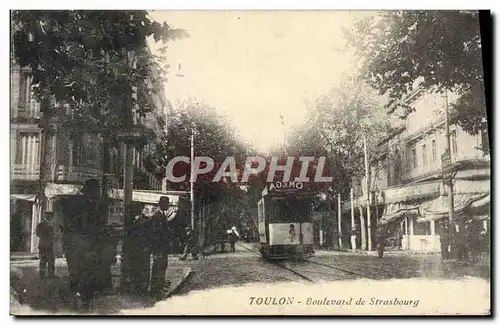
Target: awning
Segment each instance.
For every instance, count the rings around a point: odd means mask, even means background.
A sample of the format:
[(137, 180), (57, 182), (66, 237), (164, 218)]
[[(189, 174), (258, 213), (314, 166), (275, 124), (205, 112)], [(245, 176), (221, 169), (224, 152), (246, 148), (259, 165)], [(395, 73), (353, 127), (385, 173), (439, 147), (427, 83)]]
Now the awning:
[[(170, 191), (164, 192), (158, 191), (138, 190), (134, 190), (132, 199), (136, 202), (140, 202), (148, 204), (158, 204), (160, 197), (164, 196), (168, 196), (170, 201), (170, 205), (177, 205), (180, 197), (188, 194), (188, 192), (176, 191)], [(81, 195), (81, 191), (82, 185), (70, 184), (64, 184), (48, 183), (45, 190), (45, 195), (50, 199), (56, 196)], [(123, 200), (123, 189), (110, 189), (108, 192), (108, 197), (117, 200)]]
[(51, 199), (55, 197), (55, 196), (68, 195), (79, 195), (81, 194), (80, 190), (81, 190), (83, 186), (82, 185), (70, 184), (65, 184), (47, 183), (45, 189), (45, 194), (47, 198)]
[(413, 201), (418, 200), (426, 198), (430, 198), (439, 196), (440, 188), (441, 184), (441, 180), (436, 181), (418, 183), (414, 183), (402, 186), (392, 187), (388, 188), (383, 191), (384, 203), (390, 203)]
[(37, 195), (35, 194), (11, 194), (10, 197), (11, 199), (16, 200), (23, 200), (27, 201), (34, 202), (36, 201)]
[(409, 215), (418, 215), (418, 205), (414, 204), (410, 204), (402, 202), (392, 203), (387, 204), (384, 213), (379, 221), (379, 224), (386, 224), (392, 222)]
[(471, 203), (469, 210), (469, 212), (473, 217), (474, 219), (481, 220), (480, 218), (484, 215), (486, 215), (486, 219), (490, 213), (491, 204), (490, 199), (490, 193), (483, 198)]
[[(172, 193), (168, 192), (139, 190), (133, 190), (132, 200), (135, 202), (139, 202), (147, 204), (158, 204), (160, 197), (165, 196), (169, 197), (170, 205), (174, 206), (178, 205), (179, 198), (188, 194), (188, 192), (178, 192)], [(124, 195), (122, 189), (112, 189), (108, 192), (110, 198), (118, 200), (123, 200)]]
[(483, 194), (491, 192), (491, 184), (490, 180), (471, 180), (455, 179), (453, 183), (453, 190), (454, 194)]
[[(448, 216), (449, 210), (449, 202), (448, 196), (441, 196), (436, 199), (431, 201), (422, 203), (419, 208), (420, 218), (418, 218), (417, 222), (424, 222), (433, 220), (437, 220)], [(464, 214), (464, 210), (468, 207), (473, 203), (486, 197), (489, 194), (462, 194), (458, 193), (453, 195), (454, 203), (454, 216), (459, 217)]]

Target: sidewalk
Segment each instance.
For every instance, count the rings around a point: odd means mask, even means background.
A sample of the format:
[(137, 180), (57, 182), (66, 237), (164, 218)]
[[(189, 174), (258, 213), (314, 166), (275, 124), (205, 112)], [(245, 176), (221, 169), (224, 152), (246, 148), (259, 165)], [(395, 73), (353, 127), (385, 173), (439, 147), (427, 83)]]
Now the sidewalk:
[[(41, 280), (38, 274), (38, 261), (11, 261), (11, 270), (10, 274), (11, 284), (11, 315), (26, 315), (29, 306), (35, 312), (66, 314), (74, 314), (72, 303), (72, 294), (69, 289), (68, 271), (65, 259), (60, 258), (56, 260), (56, 278)], [(102, 295), (94, 298), (92, 314), (114, 314), (125, 308), (144, 308), (154, 305), (155, 302), (147, 298), (141, 298), (136, 296), (117, 292), (120, 281), (120, 265), (114, 265), (112, 269), (114, 292), (108, 295)], [(192, 272), (190, 268), (186, 267), (169, 265), (166, 274), (166, 280), (170, 285), (164, 299), (166, 299), (175, 293), (178, 288), (184, 283)]]

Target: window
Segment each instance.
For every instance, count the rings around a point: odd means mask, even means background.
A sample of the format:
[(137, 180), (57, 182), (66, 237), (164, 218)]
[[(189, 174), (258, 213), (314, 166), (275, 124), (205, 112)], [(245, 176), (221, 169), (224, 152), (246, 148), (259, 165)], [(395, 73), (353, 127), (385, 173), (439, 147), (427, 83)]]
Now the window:
[(32, 166), (39, 164), (39, 149), (38, 132), (20, 132), (17, 141), (16, 149), (15, 164), (26, 165)]
[(73, 140), (70, 145), (71, 147), (71, 160), (70, 162), (72, 166), (82, 166), (83, 164), (83, 150), (82, 141), (83, 140), (79, 139), (77, 140)]
[(436, 142), (435, 140), (432, 140), (431, 147), (432, 145), (432, 160), (433, 162), (436, 161), (437, 157), (437, 153)]
[(427, 151), (426, 144), (423, 144), (422, 147), (422, 165), (425, 167), (427, 164)]
[(28, 104), (31, 98), (31, 77), (29, 74), (25, 73), (21, 73), (19, 87), (20, 87), (19, 92), (19, 105), (23, 107), (27, 105)]
[(410, 170), (418, 167), (417, 155), (416, 146), (411, 146), (409, 152), (409, 168)]
[(451, 148), (452, 153), (456, 155), (458, 151), (457, 148), (457, 137), (456, 130), (454, 130), (450, 132), (450, 136)]

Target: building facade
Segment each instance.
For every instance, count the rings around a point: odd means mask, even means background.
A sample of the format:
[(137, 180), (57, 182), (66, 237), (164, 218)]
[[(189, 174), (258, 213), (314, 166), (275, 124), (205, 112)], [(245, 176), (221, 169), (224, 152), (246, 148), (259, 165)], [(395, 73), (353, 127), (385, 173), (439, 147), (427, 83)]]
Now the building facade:
[[(103, 176), (103, 141), (99, 134), (84, 134), (76, 137), (66, 130), (57, 132), (47, 139), (46, 161), (50, 161), (50, 174), (44, 183), (40, 182), (40, 164), (41, 158), (40, 105), (33, 100), (30, 70), (11, 62), (10, 109), (11, 196), (11, 252), (37, 252), (38, 239), (35, 233), (37, 225), (41, 217), (39, 210), (40, 203), (38, 199), (42, 184), (47, 198), (46, 211), (53, 214), (55, 222), (56, 251), (61, 252), (61, 229), (63, 214), (61, 202), (78, 193), (80, 186), (87, 180), (93, 178), (101, 181)], [(149, 152), (154, 151), (154, 141), (141, 148), (136, 148), (134, 152), (134, 189), (155, 190), (161, 191), (163, 184), (145, 169), (142, 158)], [(156, 108), (142, 117), (136, 116), (136, 123), (141, 124), (156, 132), (160, 132), (165, 128), (168, 103), (162, 90), (149, 95)], [(109, 148), (109, 172), (106, 176), (109, 188), (123, 188), (123, 166), (124, 148), (122, 144)], [(116, 199), (109, 204), (108, 223), (119, 223), (122, 217), (122, 200)]]
[[(404, 119), (394, 119), (394, 126), (397, 131), (379, 144), (377, 160), (371, 167), (370, 193), (372, 212), (372, 236), (378, 223), (391, 225), (394, 231), (401, 240), (401, 249), (422, 252), (440, 252), (440, 233), (444, 232), (443, 224), (449, 220), (449, 210), (448, 188), (443, 182), (443, 157), (446, 147), (445, 118), (444, 112), (446, 105), (450, 106), (457, 97), (451, 93), (445, 95), (418, 89), (406, 100), (415, 110)], [(453, 225), (461, 225), (461, 232), (466, 223), (489, 231), (490, 209), (490, 154), (483, 146), (488, 145), (487, 134), (471, 135), (462, 130), (460, 126), (452, 124), (450, 128), (450, 164), (445, 173), (451, 175), (453, 187), (454, 210)], [(365, 206), (366, 189), (365, 185), (356, 201)]]

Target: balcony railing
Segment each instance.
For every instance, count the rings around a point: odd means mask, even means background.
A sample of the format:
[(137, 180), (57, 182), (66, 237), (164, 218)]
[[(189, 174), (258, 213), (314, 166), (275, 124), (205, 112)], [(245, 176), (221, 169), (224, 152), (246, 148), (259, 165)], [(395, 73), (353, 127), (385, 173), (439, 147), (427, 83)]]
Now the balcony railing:
[(39, 179), (40, 167), (39, 165), (26, 165), (16, 164), (12, 166), (11, 171), (11, 180), (30, 180), (34, 181)]
[(36, 119), (40, 117), (40, 104), (34, 101), (30, 101), (32, 102), (19, 103), (16, 116), (14, 117), (21, 118), (32, 119)]
[[(432, 162), (428, 162), (425, 166), (419, 166), (408, 171), (403, 174), (401, 180), (404, 182), (409, 181), (428, 176), (430, 176), (441, 171), (442, 167), (441, 159), (439, 158)], [(489, 156), (480, 156), (475, 154), (459, 152), (456, 154), (452, 154), (452, 159), (451, 159), (453, 163), (458, 162), (474, 159), (489, 160)]]

